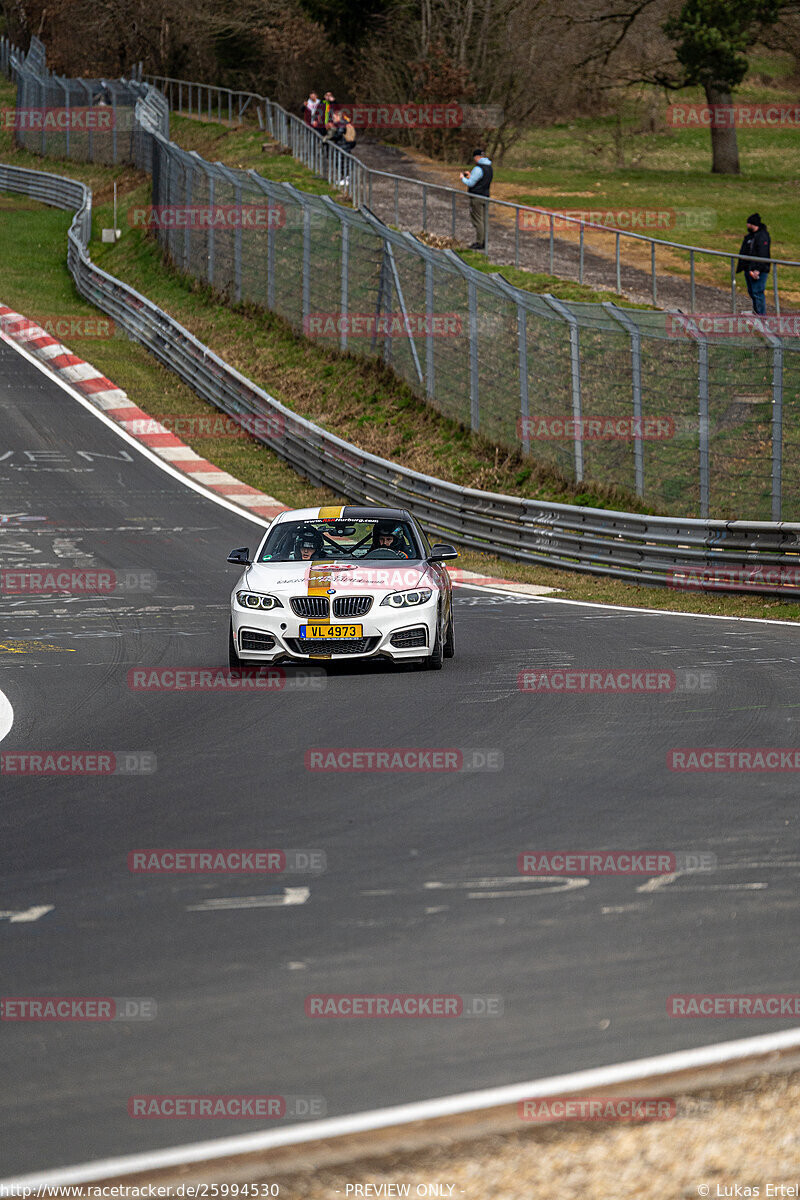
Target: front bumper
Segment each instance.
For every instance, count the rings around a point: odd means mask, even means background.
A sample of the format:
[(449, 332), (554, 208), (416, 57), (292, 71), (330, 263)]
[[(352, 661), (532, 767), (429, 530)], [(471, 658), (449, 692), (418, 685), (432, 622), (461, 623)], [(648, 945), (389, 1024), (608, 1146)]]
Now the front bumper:
[(300, 638), (300, 627), (309, 623), (308, 618), (298, 618), (287, 608), (265, 611), (244, 609), (234, 601), (232, 605), (232, 621), (237, 652), (243, 661), (272, 663), (282, 660), (302, 661), (386, 657), (394, 661), (414, 660), (429, 656), (435, 643), (438, 606), (438, 596), (434, 595), (427, 603), (400, 610), (380, 605), (379, 598), (365, 617), (351, 620), (362, 625), (362, 638), (333, 641)]

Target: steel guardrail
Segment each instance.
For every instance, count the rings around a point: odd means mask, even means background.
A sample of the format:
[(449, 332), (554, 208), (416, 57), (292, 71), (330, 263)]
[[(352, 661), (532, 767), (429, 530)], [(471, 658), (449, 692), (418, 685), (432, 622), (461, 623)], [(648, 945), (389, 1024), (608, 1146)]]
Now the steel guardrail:
[(94, 265), (87, 249), (91, 220), (91, 191), (82, 183), (49, 173), (0, 164), (0, 190), (18, 193), (75, 212), (68, 234), (68, 265), (80, 294), (103, 311), (204, 398), (226, 414), (277, 418), (257, 437), (307, 479), (355, 502), (408, 506), (432, 533), (454, 539), (465, 548), (514, 560), (615, 577), (633, 582), (697, 589), (703, 584), (713, 589), (800, 597), (800, 523), (703, 520), (642, 515), (538, 501), (466, 488), (418, 472), (362, 450), (296, 414), (228, 364), (144, 295)]

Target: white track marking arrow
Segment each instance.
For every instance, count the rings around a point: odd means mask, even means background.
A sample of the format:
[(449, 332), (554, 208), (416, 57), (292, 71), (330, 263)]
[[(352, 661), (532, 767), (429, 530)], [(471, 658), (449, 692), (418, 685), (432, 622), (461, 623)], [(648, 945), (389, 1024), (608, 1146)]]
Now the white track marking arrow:
[(8, 919), (10, 923), (29, 922), (36, 921), (43, 916), (54, 909), (53, 905), (40, 905), (31, 907), (26, 910), (0, 910), (0, 920), (4, 919)]
[(221, 898), (207, 900), (195, 905), (187, 906), (185, 911), (218, 911), (238, 909), (272, 907), (304, 904), (309, 899), (310, 891), (309, 887), (286, 887), (282, 893), (258, 896)]
[[(423, 888), (431, 889), (466, 890), (468, 899), (475, 900), (513, 898), (519, 896), (530, 897), (572, 890), (589, 886), (589, 879), (580, 877), (546, 876), (525, 877), (520, 875), (509, 877), (493, 877), (457, 883), (446, 883), (435, 881), (424, 882)], [(474, 888), (481, 890), (469, 891)]]

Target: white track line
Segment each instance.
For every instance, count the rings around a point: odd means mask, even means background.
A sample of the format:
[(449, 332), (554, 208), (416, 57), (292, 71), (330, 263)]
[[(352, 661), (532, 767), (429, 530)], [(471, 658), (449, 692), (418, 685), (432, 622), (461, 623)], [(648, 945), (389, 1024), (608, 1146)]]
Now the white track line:
[(12, 728), (14, 719), (14, 713), (12, 705), (4, 693), (0, 690), (0, 742), (5, 738)]
[(0, 328), (0, 339), (35, 366), (47, 379), (51, 380), (124, 441), (174, 479), (216, 504), (224, 508), (245, 520), (258, 524), (263, 530), (270, 524), (271, 519), (265, 520), (244, 510), (222, 497), (193, 482), (190, 476), (178, 471), (95, 406), (85, 397), (46, 365), (8, 336)]
[[(270, 1131), (189, 1144), (165, 1150), (96, 1161), (37, 1174), (0, 1180), (2, 1186), (54, 1186), (79, 1183), (250, 1153), (278, 1146), (285, 1146), (515, 1103), (521, 1099), (570, 1093), (744, 1058), (800, 1046), (800, 1028), (794, 1030), (659, 1056), (532, 1082), (461, 1094)], [(174, 479), (236, 515), (264, 527), (270, 523), (248, 513), (193, 482), (120, 427), (50, 369), (0, 330), (0, 338), (120, 437)], [(458, 581), (458, 586), (499, 595), (526, 595), (533, 603), (564, 604), (615, 611), (796, 626), (795, 622), (656, 610), (545, 597), (537, 598), (521, 593)], [(13, 725), (13, 708), (0, 691), (0, 741)]]
[[(652, 609), (640, 607), (617, 605), (544, 596), (532, 596), (528, 593), (515, 591), (510, 588), (489, 587), (464, 581), (456, 580), (452, 586), (473, 588), (485, 593), (504, 595), (524, 596), (535, 604), (556, 604), (595, 608), (616, 612), (628, 612), (640, 614), (676, 617), (690, 617), (696, 619), (745, 622), (772, 625), (789, 626), (800, 631), (800, 622), (774, 619), (732, 616), (717, 614), (694, 613), (667, 609)], [(741, 595), (744, 593), (730, 592), (724, 594)]]
[(718, 1066), (748, 1058), (800, 1047), (800, 1027), (784, 1031), (543, 1079), (333, 1118), (301, 1125), (178, 1146), (168, 1149), (107, 1159), (1, 1180), (3, 1187), (42, 1187), (85, 1183), (212, 1160), (315, 1141), (513, 1104), (525, 1099), (557, 1095), (569, 1095), (703, 1067)]

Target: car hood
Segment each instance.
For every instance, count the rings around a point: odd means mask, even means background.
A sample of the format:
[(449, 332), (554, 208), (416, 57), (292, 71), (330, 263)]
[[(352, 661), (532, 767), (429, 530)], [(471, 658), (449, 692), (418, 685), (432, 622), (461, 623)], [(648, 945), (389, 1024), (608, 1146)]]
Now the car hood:
[(355, 565), (335, 562), (317, 564), (295, 563), (258, 563), (247, 568), (238, 586), (283, 597), (318, 594), (322, 591), (337, 595), (357, 594), (384, 595), (394, 592), (422, 587), (436, 587), (438, 581), (427, 563), (404, 560), (375, 560), (371, 563)]

